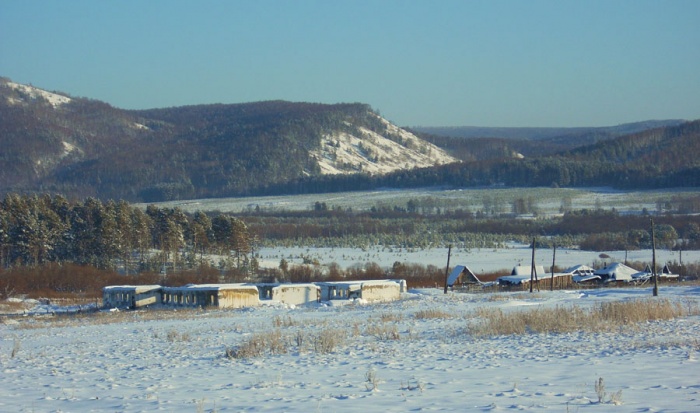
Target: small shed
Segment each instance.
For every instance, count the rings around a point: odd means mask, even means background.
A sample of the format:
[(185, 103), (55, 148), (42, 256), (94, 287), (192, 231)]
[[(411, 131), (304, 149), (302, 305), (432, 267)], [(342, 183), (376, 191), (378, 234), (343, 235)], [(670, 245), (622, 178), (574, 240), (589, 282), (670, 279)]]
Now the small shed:
[(133, 309), (161, 303), (161, 291), (162, 287), (159, 285), (142, 285), (138, 286), (128, 285), (121, 285), (117, 286), (108, 286), (103, 288), (103, 308), (126, 308)]
[(667, 263), (663, 268), (660, 274), (657, 274), (661, 277), (659, 278), (665, 279), (670, 281), (673, 280), (678, 280), (680, 276), (679, 274), (674, 274), (669, 267)]
[(638, 271), (622, 263), (612, 263), (603, 268), (596, 270), (593, 274), (600, 276), (603, 282), (629, 282), (634, 280), (633, 275), (638, 274)]
[(258, 288), (254, 285), (240, 284), (189, 284), (182, 287), (163, 287), (162, 305), (177, 307), (202, 307), (237, 308), (256, 306), (260, 304)]

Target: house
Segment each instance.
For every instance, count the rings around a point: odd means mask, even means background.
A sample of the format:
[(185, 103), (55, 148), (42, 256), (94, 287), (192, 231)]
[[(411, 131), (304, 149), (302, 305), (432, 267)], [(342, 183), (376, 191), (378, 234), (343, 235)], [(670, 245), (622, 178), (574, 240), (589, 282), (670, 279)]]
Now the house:
[(565, 270), (564, 273), (571, 274), (573, 282), (577, 283), (596, 282), (601, 280), (600, 276), (595, 274), (595, 269), (591, 267), (584, 265), (576, 265)]
[[(534, 286), (539, 289), (548, 289), (552, 288), (559, 289), (570, 288), (573, 284), (572, 275), (568, 273), (538, 273), (537, 279), (532, 281)], [(497, 279), (498, 286), (509, 288), (513, 288), (512, 287), (525, 289), (530, 287), (531, 278), (530, 274), (526, 275), (516, 275), (502, 276)]]
[[(645, 282), (653, 279), (653, 273), (650, 265), (647, 265), (645, 270), (632, 275), (634, 281), (639, 282)], [(664, 266), (661, 272), (656, 274), (658, 275), (660, 281), (664, 281), (679, 280), (679, 274), (673, 274), (668, 265), (664, 265)]]
[(103, 288), (103, 308), (123, 308), (134, 309), (162, 303), (161, 302), (161, 291), (162, 287), (159, 285), (143, 285), (139, 286), (125, 285), (109, 286)]
[(183, 287), (164, 287), (162, 290), (162, 304), (167, 306), (178, 307), (204, 307), (237, 308), (255, 306), (260, 305), (259, 293), (258, 289), (255, 285), (239, 284), (189, 284)]
[(452, 288), (456, 284), (481, 284), (480, 280), (476, 276), (470, 269), (463, 265), (456, 265), (447, 278), (447, 283), (448, 287)]
[[(507, 276), (502, 276), (497, 279), (498, 284), (501, 286), (508, 286), (523, 285), (529, 283), (533, 274), (532, 273), (532, 266), (517, 265), (511, 272), (511, 274)], [(543, 277), (545, 273), (544, 266), (535, 266), (535, 275), (538, 280)]]
[[(528, 265), (527, 266), (523, 265), (516, 265), (511, 272), (511, 276), (525, 276), (530, 277), (532, 270), (532, 266)], [(534, 267), (536, 276), (540, 279), (545, 273), (544, 267), (540, 265), (537, 265)]]
[(622, 263), (612, 263), (603, 268), (599, 269), (594, 272), (594, 275), (600, 276), (603, 282), (627, 282), (634, 281), (634, 275), (640, 272)]
[(369, 302), (376, 301), (391, 301), (399, 299), (402, 288), (405, 288), (405, 280), (369, 280), (367, 281), (322, 282), (316, 283), (321, 289), (321, 301), (362, 299)]

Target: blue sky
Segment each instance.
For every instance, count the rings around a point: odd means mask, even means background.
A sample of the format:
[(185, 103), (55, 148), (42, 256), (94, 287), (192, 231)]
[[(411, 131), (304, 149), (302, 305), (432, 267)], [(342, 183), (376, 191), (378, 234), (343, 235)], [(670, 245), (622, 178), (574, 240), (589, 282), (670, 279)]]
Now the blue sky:
[(700, 1), (590, 0), (583, 1), (355, 0), (336, 1), (284, 0), (222, 0), (74, 1), (0, 0), (0, 76), (46, 89), (102, 100), (121, 108), (136, 109), (208, 103), (235, 103), (277, 99), (326, 103), (367, 102), (389, 120), (403, 126), (604, 126), (649, 119), (700, 119)]

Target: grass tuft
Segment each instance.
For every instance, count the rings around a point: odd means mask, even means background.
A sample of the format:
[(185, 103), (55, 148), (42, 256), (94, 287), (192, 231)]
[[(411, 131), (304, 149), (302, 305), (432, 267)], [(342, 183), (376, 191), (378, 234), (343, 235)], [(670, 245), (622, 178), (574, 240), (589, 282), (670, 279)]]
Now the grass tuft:
[(444, 319), (451, 318), (452, 315), (444, 311), (436, 309), (430, 309), (426, 310), (421, 310), (415, 313), (415, 319)]

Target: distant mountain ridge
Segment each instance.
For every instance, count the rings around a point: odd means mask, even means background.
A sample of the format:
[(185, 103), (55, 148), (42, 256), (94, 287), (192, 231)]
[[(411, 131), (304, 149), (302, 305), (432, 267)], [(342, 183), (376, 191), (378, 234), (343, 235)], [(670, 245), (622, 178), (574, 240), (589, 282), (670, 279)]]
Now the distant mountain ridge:
[(404, 188), (422, 186), (610, 186), (624, 188), (655, 188), (681, 186), (700, 186), (700, 122), (651, 121), (606, 128), (538, 128), (536, 133), (528, 128), (525, 138), (477, 138), (447, 137), (399, 128), (377, 114), (369, 105), (358, 103), (326, 104), (273, 101), (238, 104), (213, 104), (133, 111), (115, 108), (104, 102), (47, 91), (0, 77), (0, 193), (56, 193), (79, 198), (122, 199), (134, 202), (148, 202), (230, 196), (265, 195), (364, 190), (385, 187)]
[(666, 126), (675, 126), (687, 121), (675, 118), (669, 120), (651, 120), (622, 124), (614, 126), (594, 127), (487, 127), (469, 126), (447, 127), (435, 127), (413, 126), (409, 128), (415, 131), (448, 137), (465, 138), (497, 138), (510, 139), (541, 140), (568, 137), (580, 137), (595, 134), (613, 137), (625, 135)]
[(134, 111), (118, 109), (103, 102), (50, 92), (2, 78), (0, 82), (0, 139), (3, 149), (0, 159), (0, 192), (32, 192), (49, 191), (81, 197), (115, 198), (146, 202), (163, 200), (240, 195), (304, 177), (357, 173), (382, 174), (401, 169), (424, 168), (458, 161), (443, 150), (390, 123), (375, 113), (368, 105), (356, 103), (331, 105), (275, 101), (228, 105), (218, 104)]

